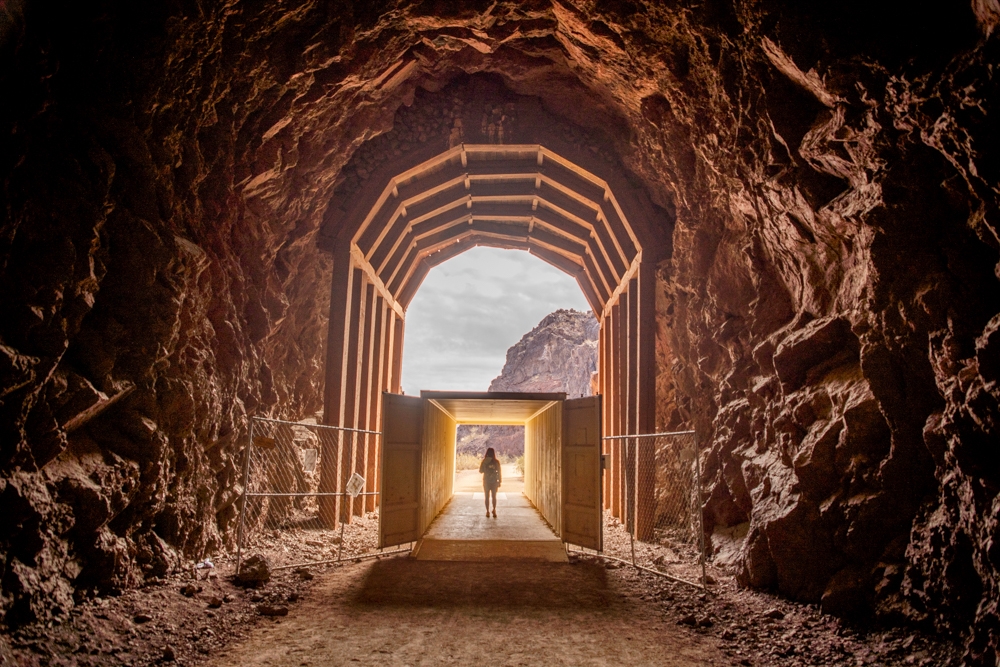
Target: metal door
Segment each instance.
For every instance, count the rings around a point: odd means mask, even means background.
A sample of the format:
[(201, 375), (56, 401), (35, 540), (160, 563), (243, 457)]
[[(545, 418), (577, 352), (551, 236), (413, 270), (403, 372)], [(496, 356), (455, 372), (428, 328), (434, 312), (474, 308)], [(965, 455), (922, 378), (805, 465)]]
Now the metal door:
[(421, 479), (421, 466), (424, 404), (420, 397), (398, 395), (385, 392), (383, 397), (382, 450), (380, 473), (381, 505), (379, 515), (379, 540), (381, 548), (417, 541), (421, 536), (419, 530)]
[(567, 400), (563, 403), (562, 466), (562, 541), (600, 551), (602, 546), (601, 455), (601, 396)]

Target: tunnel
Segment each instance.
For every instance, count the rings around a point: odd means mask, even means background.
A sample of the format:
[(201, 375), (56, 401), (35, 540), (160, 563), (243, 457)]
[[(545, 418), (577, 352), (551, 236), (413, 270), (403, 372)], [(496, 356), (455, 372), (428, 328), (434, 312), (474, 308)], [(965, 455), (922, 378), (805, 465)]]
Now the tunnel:
[[(87, 599), (130, 591), (236, 547), (253, 420), (365, 431), (373, 440), (360, 450), (320, 446), (319, 484), (331, 523), (360, 522), (378, 506), (378, 490), (350, 501), (336, 495), (352, 475), (379, 480), (386, 397), (400, 395), (406, 310), (431, 268), (476, 245), (524, 251), (574, 276), (600, 323), (598, 375), (604, 517), (649, 532), (636, 510), (642, 489), (625, 483), (631, 462), (616, 438), (692, 430), (698, 435), (698, 505), (708, 557), (747, 590), (769, 592), (853, 623), (926, 628), (961, 642), (968, 664), (994, 664), (1000, 647), (1000, 482), (996, 442), (1000, 413), (1000, 302), (996, 109), (999, 11), (994, 0), (867, 3), (525, 0), (226, 3), (45, 2), (0, 2), (0, 506), (0, 610), (8, 627), (65, 619)], [(551, 505), (552, 486), (537, 491), (536, 506)]]
[(384, 417), (381, 483), (380, 548), (419, 541), (453, 496), (456, 425), (462, 424), (520, 425), (525, 427), (524, 495), (562, 542), (601, 551), (602, 523), (601, 398), (593, 397), (566, 400), (565, 394), (489, 393), (427, 391), (418, 398), (387, 394), (384, 398)]

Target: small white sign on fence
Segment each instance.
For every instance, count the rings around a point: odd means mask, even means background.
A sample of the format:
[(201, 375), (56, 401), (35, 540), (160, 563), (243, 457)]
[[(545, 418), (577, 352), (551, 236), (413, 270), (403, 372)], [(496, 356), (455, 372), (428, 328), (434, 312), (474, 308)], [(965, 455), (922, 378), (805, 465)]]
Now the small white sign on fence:
[(363, 489), (365, 485), (365, 479), (359, 474), (356, 471), (349, 480), (346, 486), (346, 491), (352, 499), (357, 497)]
[(300, 450), (300, 455), (304, 472), (309, 473), (314, 473), (316, 470), (318, 459), (318, 450), (314, 448), (306, 448)]

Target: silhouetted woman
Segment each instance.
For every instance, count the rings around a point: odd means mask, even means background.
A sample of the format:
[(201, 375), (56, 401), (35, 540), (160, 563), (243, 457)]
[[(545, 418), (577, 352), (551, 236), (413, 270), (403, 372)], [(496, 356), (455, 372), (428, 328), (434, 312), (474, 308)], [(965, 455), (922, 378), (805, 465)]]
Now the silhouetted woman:
[(490, 498), (492, 494), (493, 507), (492, 516), (496, 518), (497, 491), (502, 482), (501, 465), (497, 459), (493, 448), (488, 448), (485, 457), (480, 466), (479, 471), (483, 476), (483, 484), (486, 507), (486, 516), (490, 517)]

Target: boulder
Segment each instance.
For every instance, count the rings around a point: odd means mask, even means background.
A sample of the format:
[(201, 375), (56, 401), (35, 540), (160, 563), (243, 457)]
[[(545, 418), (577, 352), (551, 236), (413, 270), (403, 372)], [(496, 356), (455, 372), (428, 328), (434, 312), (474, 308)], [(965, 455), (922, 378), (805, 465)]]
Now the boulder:
[(268, 561), (265, 556), (258, 554), (254, 554), (242, 561), (239, 571), (236, 576), (236, 581), (242, 585), (254, 587), (260, 586), (269, 581), (271, 577), (271, 569)]

